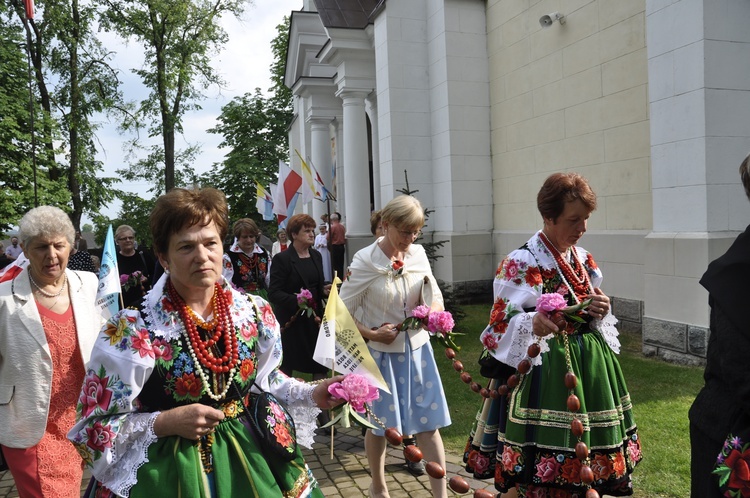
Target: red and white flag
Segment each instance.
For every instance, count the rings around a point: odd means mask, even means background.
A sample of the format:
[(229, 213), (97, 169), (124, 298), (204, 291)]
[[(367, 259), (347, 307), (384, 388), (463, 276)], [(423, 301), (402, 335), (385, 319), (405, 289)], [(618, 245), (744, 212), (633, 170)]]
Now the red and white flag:
[(299, 194), (299, 190), (302, 184), (302, 177), (281, 160), (279, 166), (278, 184), (276, 190), (272, 195), (274, 200), (273, 213), (277, 215), (277, 220), (280, 227), (285, 227), (285, 220), (293, 214)]

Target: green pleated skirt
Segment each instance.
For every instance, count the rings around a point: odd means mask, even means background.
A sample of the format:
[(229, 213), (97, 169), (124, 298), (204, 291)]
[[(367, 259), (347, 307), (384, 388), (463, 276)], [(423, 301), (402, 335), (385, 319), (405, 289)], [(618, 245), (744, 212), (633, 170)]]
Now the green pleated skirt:
[(579, 475), (581, 464), (574, 452), (579, 439), (571, 433), (571, 423), (574, 417), (582, 421), (585, 431), (581, 439), (589, 448), (590, 463), (595, 479), (593, 486), (601, 495), (624, 496), (633, 494), (630, 475), (642, 456), (629, 393), (616, 356), (598, 332), (588, 331), (568, 336), (571, 367), (579, 382), (573, 392), (579, 398), (581, 406), (578, 412), (571, 412), (567, 406), (569, 391), (564, 382), (567, 370), (565, 345), (561, 336), (547, 340), (551, 351), (542, 355), (542, 365), (533, 368), (506, 398), (485, 401), (478, 414), (467, 449), (466, 460), (480, 464), (477, 469), (485, 478), (494, 474), (496, 488), (502, 492), (518, 486), (520, 496), (582, 496), (587, 488), (581, 481)]
[(161, 438), (148, 447), (148, 461), (137, 470), (137, 484), (131, 488), (129, 496), (133, 498), (219, 498), (245, 497), (249, 498), (294, 497), (323, 497), (314, 477), (304, 461), (301, 451), (297, 447), (295, 459), (289, 462), (263, 454), (258, 444), (240, 419), (226, 419), (216, 427), (213, 435), (194, 441), (175, 436)]

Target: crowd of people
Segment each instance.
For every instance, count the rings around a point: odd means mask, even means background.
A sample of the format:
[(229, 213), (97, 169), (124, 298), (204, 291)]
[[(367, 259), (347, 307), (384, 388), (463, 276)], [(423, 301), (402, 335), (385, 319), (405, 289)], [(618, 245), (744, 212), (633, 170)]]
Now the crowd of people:
[[(373, 242), (353, 255), (344, 275), (346, 232), (338, 212), (317, 221), (305, 213), (290, 217), (270, 249), (260, 244), (264, 236), (253, 218), (242, 218), (229, 225), (226, 199), (218, 189), (176, 189), (159, 198), (149, 218), (152, 249), (138, 245), (134, 228), (123, 223), (115, 230), (123, 309), (105, 322), (96, 304), (98, 260), (62, 210), (48, 206), (31, 209), (23, 218), (3, 255), (7, 261), (28, 260), (19, 273), (0, 283), (0, 423), (0, 449), (22, 497), (79, 496), (84, 465), (92, 470), (86, 497), (168, 496), (323, 496), (297, 444), (310, 444), (314, 430), (328, 422), (330, 410), (345, 401), (330, 394), (328, 386), (343, 379), (312, 359), (328, 296), (337, 276), (341, 281), (339, 294), (389, 389), (371, 404), (369, 416), (380, 425), (364, 433), (371, 497), (388, 498), (385, 426), (405, 435), (405, 445), (417, 444), (426, 460), (446, 468), (441, 430), (452, 423), (430, 336), (424, 326), (407, 320), (418, 306), (437, 313), (446, 306), (423, 245), (418, 244), (426, 213), (417, 198), (399, 194), (371, 217)], [(627, 385), (618, 362), (618, 332), (601, 271), (592, 254), (578, 245), (598, 201), (586, 179), (576, 173), (556, 173), (546, 178), (536, 198), (542, 228), (500, 262), (494, 280), (494, 299), (486, 328), (475, 336), (484, 348), (479, 364), (488, 389), (498, 395), (482, 398), (463, 456), (468, 470), (478, 479), (491, 479), (502, 497), (632, 496), (632, 473), (642, 458), (642, 446)], [(711, 293), (711, 330), (705, 384), (690, 413), (693, 450), (693, 496), (723, 496), (715, 478), (716, 457), (736, 437), (749, 437), (744, 370), (740, 288), (746, 269), (745, 232), (722, 258), (712, 263), (701, 282)], [(271, 399), (268, 427), (289, 455), (273, 453), (251, 413), (260, 399)], [(446, 480), (430, 472), (432, 496), (447, 497)], [(739, 169), (750, 199), (750, 158)], [(410, 472), (424, 474), (424, 462), (408, 462)], [(296, 372), (310, 375), (311, 383), (294, 378)], [(284, 413), (293, 420), (290, 433)]]

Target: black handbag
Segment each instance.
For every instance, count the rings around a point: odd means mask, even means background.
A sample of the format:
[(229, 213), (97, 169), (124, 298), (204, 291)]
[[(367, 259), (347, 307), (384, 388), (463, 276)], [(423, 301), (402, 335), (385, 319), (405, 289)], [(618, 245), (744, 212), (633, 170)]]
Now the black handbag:
[(480, 368), (480, 375), (489, 379), (506, 379), (511, 375), (515, 373), (515, 369), (499, 361), (492, 356), (485, 347), (482, 352), (478, 361)]
[(261, 390), (260, 394), (249, 393), (249, 402), (245, 407), (244, 414), (247, 422), (257, 439), (265, 456), (273, 456), (285, 461), (292, 461), (297, 455), (297, 441), (294, 420), (282, 403), (271, 393)]

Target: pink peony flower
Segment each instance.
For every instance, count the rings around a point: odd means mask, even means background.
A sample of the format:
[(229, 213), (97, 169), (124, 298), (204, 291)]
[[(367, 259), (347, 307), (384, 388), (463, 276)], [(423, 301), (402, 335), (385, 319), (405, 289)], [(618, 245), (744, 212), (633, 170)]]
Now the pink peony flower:
[(120, 285), (124, 285), (128, 282), (129, 276), (129, 274), (123, 274), (121, 275), (120, 276)]
[(310, 301), (312, 300), (312, 296), (311, 292), (307, 289), (301, 289), (299, 293), (296, 295), (298, 304), (306, 304)]
[(565, 308), (567, 303), (564, 297), (557, 293), (548, 293), (546, 294), (542, 294), (537, 300), (536, 307), (537, 311), (547, 314), (551, 312)]
[(452, 331), (455, 324), (450, 312), (444, 311), (434, 312), (429, 314), (428, 321), (428, 330), (432, 332), (444, 334)]
[(379, 398), (379, 392), (377, 388), (369, 384), (365, 377), (357, 374), (348, 374), (342, 382), (336, 382), (329, 385), (328, 390), (331, 395), (337, 398), (346, 400), (355, 411), (363, 414), (366, 410), (364, 405)]
[(426, 305), (423, 304), (416, 307), (412, 310), (412, 316), (421, 320), (427, 317), (430, 313), (430, 308)]

